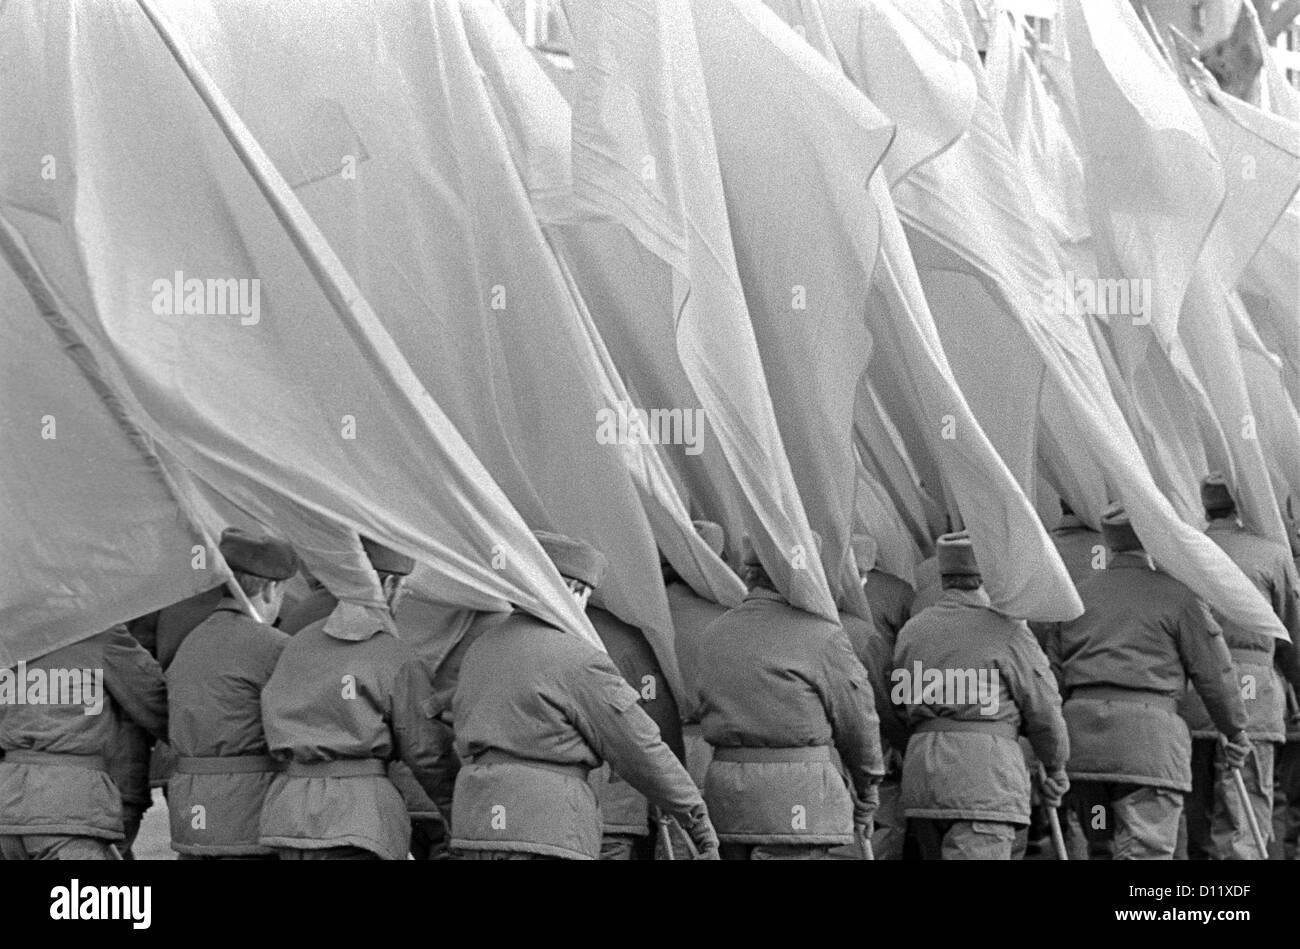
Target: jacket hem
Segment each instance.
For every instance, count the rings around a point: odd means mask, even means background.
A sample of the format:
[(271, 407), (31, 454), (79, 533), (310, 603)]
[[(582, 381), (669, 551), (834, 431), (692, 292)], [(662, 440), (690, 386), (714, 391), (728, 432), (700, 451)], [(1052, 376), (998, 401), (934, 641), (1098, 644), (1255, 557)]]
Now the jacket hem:
[[(1288, 740), (1283, 732), (1276, 730), (1253, 730), (1247, 727), (1245, 731), (1246, 735), (1252, 742), (1259, 741), (1283, 743)], [(1190, 733), (1193, 740), (1217, 740), (1221, 733), (1216, 730), (1192, 730)]]
[(598, 857), (550, 844), (514, 841), (502, 841), (468, 840), (453, 837), (449, 845), (451, 850), (501, 851), (531, 853), (576, 860), (594, 860)]
[(195, 845), (183, 844), (173, 841), (170, 848), (178, 853), (194, 856), (267, 856), (276, 853), (271, 847), (257, 844), (231, 845)]
[(1067, 769), (1067, 775), (1071, 781), (1109, 782), (1131, 784), (1161, 788), (1187, 793), (1192, 790), (1190, 780), (1178, 781), (1141, 775), (1114, 773), (1088, 773)]
[(46, 824), (12, 825), (0, 824), (0, 836), (60, 836), (91, 837), (114, 842), (123, 840), (125, 835), (121, 830), (111, 831), (101, 828), (95, 828), (74, 824)]
[(816, 845), (837, 846), (854, 843), (852, 833), (844, 834), (742, 834), (717, 832), (719, 842), (749, 845)]
[(328, 849), (348, 846), (357, 847), (376, 854), (383, 859), (404, 859), (405, 855), (392, 856), (384, 852), (384, 849), (371, 840), (349, 835), (326, 839), (301, 837), (269, 836), (259, 836), (259, 845), (269, 848), (304, 850)]
[(649, 836), (649, 829), (648, 825), (615, 824), (604, 824), (602, 827), (602, 835), (636, 836), (641, 837)]
[(1003, 812), (940, 808), (904, 808), (906, 818), (941, 820), (985, 821), (1027, 826), (1030, 822), (1029, 814), (1025, 813), (1010, 814)]

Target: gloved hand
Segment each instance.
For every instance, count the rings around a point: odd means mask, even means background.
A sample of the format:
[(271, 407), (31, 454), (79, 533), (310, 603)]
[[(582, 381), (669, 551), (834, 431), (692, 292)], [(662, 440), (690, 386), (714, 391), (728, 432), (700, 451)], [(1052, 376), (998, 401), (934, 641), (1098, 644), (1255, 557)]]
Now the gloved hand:
[(1231, 738), (1226, 738), (1223, 747), (1224, 760), (1228, 767), (1235, 770), (1243, 767), (1252, 749), (1252, 745), (1244, 730)]
[(719, 842), (715, 831), (707, 813), (707, 809), (702, 805), (697, 805), (685, 818), (685, 829), (691, 840), (697, 852), (697, 859), (710, 860), (719, 860)]
[(871, 783), (854, 803), (853, 821), (855, 829), (865, 827), (869, 829), (872, 825), (874, 816), (880, 804), (879, 783)]
[(1069, 789), (1070, 783), (1063, 767), (1058, 767), (1049, 773), (1045, 773), (1040, 784), (1040, 788), (1044, 802), (1047, 806), (1055, 808), (1060, 806), (1063, 798)]

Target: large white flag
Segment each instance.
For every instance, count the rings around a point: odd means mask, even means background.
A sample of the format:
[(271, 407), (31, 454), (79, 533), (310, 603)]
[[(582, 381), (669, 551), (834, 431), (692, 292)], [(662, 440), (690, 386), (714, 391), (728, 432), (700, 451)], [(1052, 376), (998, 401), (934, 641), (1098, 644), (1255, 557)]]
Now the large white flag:
[[(292, 541), (298, 508), (401, 550), (435, 569), (446, 590), (512, 602), (596, 642), (593, 630), (516, 511), (418, 380), (288, 186), (180, 40), (167, 45), (141, 5), (54, 3), (5, 8), (13, 29), (2, 34), (10, 78), (0, 93), (4, 108), (42, 88), (47, 101), (29, 132), (65, 164), (54, 188), (62, 218), (55, 226), (15, 222), (67, 305), (59, 315), (75, 326), (143, 427), (182, 466), (245, 511), (267, 505), (273, 522)], [(323, 105), (316, 115), (334, 121), (338, 113)]]
[[(877, 349), (867, 373), (873, 382), (883, 382), (892, 399), (888, 408), (911, 433), (917, 456), (933, 459), (962, 522), (969, 528), (991, 597), (998, 608), (1016, 616), (1063, 619), (1075, 616), (1081, 609), (1071, 583), (1030, 502), (991, 443), (949, 366), (954, 350), (945, 353), (885, 181), (886, 162), (870, 182), (869, 196), (881, 221), (880, 253), (871, 284), (867, 310)], [(880, 85), (884, 98), (901, 108), (903, 76), (943, 76), (948, 65), (939, 48), (927, 60), (900, 65), (925, 39), (913, 16), (929, 17), (872, 4), (824, 3), (825, 19), (838, 58), (847, 74), (865, 83), (869, 75), (889, 75), (889, 82)], [(903, 132), (910, 153), (903, 170), (932, 158), (959, 138), (969, 114), (964, 92), (975, 88), (968, 68), (959, 64), (965, 80), (925, 86), (915, 95), (927, 120)], [(807, 5), (773, 5), (810, 33)], [(868, 424), (875, 405), (859, 389), (859, 427)], [(892, 51), (883, 62), (868, 61), (868, 54), (879, 46)], [(971, 337), (957, 350), (965, 357), (980, 341)], [(1036, 359), (1026, 370), (1038, 375), (1042, 370)], [(1005, 364), (1006, 348), (1001, 346), (997, 358)]]
[[(769, 573), (795, 606), (833, 619), (836, 605), (820, 562), (807, 554), (813, 547), (812, 534), (776, 419), (736, 263), (692, 13), (687, 0), (576, 1), (568, 5), (577, 75), (574, 83), (573, 150), (574, 194), (582, 213), (620, 224), (657, 260), (668, 264), (673, 308), (659, 319), (644, 318), (640, 329), (622, 320), (622, 333), (607, 319), (600, 325), (616, 358), (642, 346), (655, 355), (635, 378), (642, 399), (690, 409), (698, 399), (746, 505), (742, 518)], [(734, 507), (728, 512), (726, 478), (707, 448), (690, 484), (692, 495), (709, 500), (709, 510), (727, 515), (732, 550), (739, 548)], [(625, 280), (660, 280), (656, 270), (649, 266), (626, 275)], [(611, 296), (626, 292), (611, 283)]]
[[(615, 423), (624, 412), (646, 437), (628, 437), (618, 445), (621, 455), (641, 495), (658, 546), (683, 579), (702, 596), (727, 605), (736, 605), (745, 593), (740, 580), (698, 535), (665, 458), (688, 459), (719, 448), (705, 429), (702, 409), (643, 402), (635, 396), (596, 326), (614, 324), (616, 340), (621, 323), (645, 323), (644, 312), (657, 306), (666, 319), (672, 310), (671, 288), (667, 280), (637, 282), (638, 244), (618, 225), (574, 220), (570, 152), (571, 113), (569, 107), (503, 14), (488, 0), (460, 0), (469, 45), (487, 81), (492, 103), (532, 206), (557, 253), (561, 272), (574, 295), (575, 310), (590, 339), (589, 369), (597, 381)], [(631, 365), (637, 370), (654, 351), (633, 351)], [(635, 290), (657, 288), (659, 294), (639, 295)], [(616, 251), (634, 251), (634, 256), (618, 257)], [(633, 293), (608, 293), (614, 289), (629, 288)], [(657, 421), (667, 418), (666, 431)]]
[[(1106, 377), (1080, 315), (1051, 304), (1064, 276), (1056, 251), (1038, 220), (995, 104), (989, 95), (963, 23), (965, 56), (981, 92), (971, 124), (957, 144), (916, 169), (893, 190), (901, 215), (918, 239), (912, 248), (928, 260), (979, 275), (986, 289), (1001, 303), (1018, 338), (1028, 340), (1062, 394), (1069, 399), (1076, 426), (1093, 459), (1124, 502), (1148, 550), (1171, 573), (1198, 590), (1219, 609), (1244, 624), (1282, 635), (1281, 627), (1253, 587), (1212, 542), (1180, 520), (1152, 480), (1136, 444), (1110, 392)], [(982, 325), (980, 332), (1007, 332), (1005, 323)], [(911, 116), (900, 113), (895, 120), (906, 126)], [(880, 76), (878, 82), (889, 83), (891, 76)]]
[[(510, 141), (522, 126), (499, 121), (497, 112), (526, 105), (497, 97), (483, 81), (466, 26), (459, 4), (396, 3), (370, 10), (341, 2), (253, 17), (256, 5), (223, 7), (206, 22), (196, 13), (184, 20), (201, 60), (212, 63), (220, 84), (232, 88), (232, 102), (333, 245), (409, 363), (530, 526), (579, 536), (604, 552), (611, 566), (596, 599), (646, 633), (669, 676), (675, 680), (671, 630), (653, 530), (637, 488), (651, 489), (643, 452), (617, 415), (628, 403), (602, 362), (572, 291), (530, 208), (526, 185), (547, 180), (548, 156)], [(382, 36), (385, 54), (377, 57), (363, 36)], [(630, 475), (629, 462), (641, 465), (639, 483)], [(482, 57), (491, 66), (490, 36)]]
[(31, 213), (8, 204), (0, 211), (0, 478), (5, 501), (0, 506), (0, 530), (6, 538), (0, 575), (0, 669), (33, 658), (222, 583), (229, 575), (214, 542), (214, 535), (195, 523), (182, 503), (184, 473), (169, 469), (149, 437), (134, 424), (73, 327), (59, 316), (59, 306), (33, 257), (7, 219)]

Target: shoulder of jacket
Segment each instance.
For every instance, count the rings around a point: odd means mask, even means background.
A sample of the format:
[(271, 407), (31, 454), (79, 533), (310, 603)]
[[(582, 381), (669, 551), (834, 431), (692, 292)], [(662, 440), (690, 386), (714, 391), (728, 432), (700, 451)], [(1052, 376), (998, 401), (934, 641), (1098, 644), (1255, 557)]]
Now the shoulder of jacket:
[(123, 644), (138, 644), (137, 640), (131, 635), (124, 624), (117, 624), (101, 632), (82, 641), (91, 643), (96, 642)]

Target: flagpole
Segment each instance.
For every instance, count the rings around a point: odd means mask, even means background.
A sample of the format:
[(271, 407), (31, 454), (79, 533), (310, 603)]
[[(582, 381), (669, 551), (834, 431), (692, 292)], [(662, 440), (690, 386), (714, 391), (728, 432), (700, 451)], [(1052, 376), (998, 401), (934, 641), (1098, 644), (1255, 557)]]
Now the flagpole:
[(215, 560), (216, 576), (226, 581), (232, 596), (248, 607), (247, 598), (238, 585), (230, 582), (232, 575), (211, 536), (196, 519), (182, 499), (190, 497), (190, 492), (182, 487), (157, 453), (155, 441), (129, 414), (124, 400), (112, 386), (95, 355), (74, 326), (64, 315), (58, 294), (20, 234), (6, 218), (0, 215), (0, 257), (7, 261), (24, 287), (39, 315), (52, 330), (61, 348), (75, 366), (118, 427), (143, 458), (184, 515), (188, 527)]
[[(154, 0), (137, 0), (140, 7), (214, 119), (285, 230), (333, 308), (341, 314), (354, 314), (359, 307), (368, 308), (360, 292), (337, 257), (302, 209), (270, 159), (251, 135), (246, 134), (236, 112), (205, 70), (154, 7)], [(352, 325), (353, 321), (345, 320), (345, 325)]]
[[(363, 351), (375, 357), (388, 367), (393, 381), (420, 411), (421, 417), (433, 438), (440, 438), (437, 422), (430, 414), (439, 410), (339, 259), (254, 136), (250, 134), (232, 106), (181, 38), (174, 33), (155, 7), (155, 0), (136, 0), (258, 188), (345, 329)], [(523, 572), (534, 581), (527, 590), (551, 610), (560, 624), (603, 650), (603, 645), (587, 617), (563, 590), (561, 578), (536, 542)], [(384, 542), (419, 560), (424, 552), (393, 538)]]

